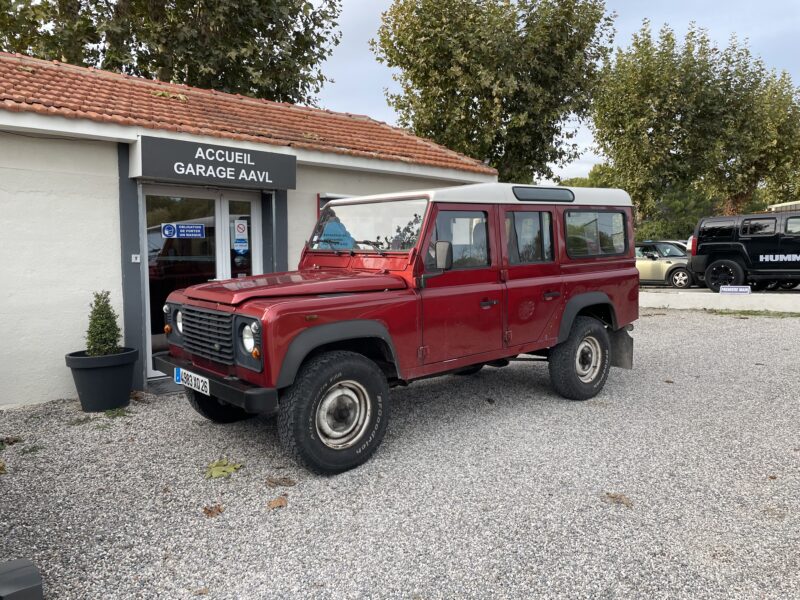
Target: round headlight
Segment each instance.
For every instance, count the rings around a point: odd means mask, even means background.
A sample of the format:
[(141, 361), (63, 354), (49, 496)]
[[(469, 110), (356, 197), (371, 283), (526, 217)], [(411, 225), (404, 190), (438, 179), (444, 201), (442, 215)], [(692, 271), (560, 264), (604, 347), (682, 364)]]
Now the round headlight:
[(251, 325), (245, 325), (242, 330), (242, 343), (245, 349), (249, 353), (251, 353), (255, 347), (255, 338), (253, 330)]
[(181, 335), (183, 332), (182, 313), (180, 310), (176, 312), (175, 319), (175, 323), (178, 331)]

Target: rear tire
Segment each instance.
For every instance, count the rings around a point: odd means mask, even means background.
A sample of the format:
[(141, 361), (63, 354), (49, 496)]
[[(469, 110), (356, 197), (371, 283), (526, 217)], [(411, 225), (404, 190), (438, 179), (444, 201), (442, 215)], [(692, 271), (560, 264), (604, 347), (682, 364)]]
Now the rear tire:
[(608, 333), (604, 324), (594, 318), (581, 316), (576, 318), (567, 340), (552, 349), (549, 356), (549, 372), (552, 386), (559, 395), (571, 400), (582, 401), (596, 396), (604, 387), (610, 368), (610, 342)]
[(708, 266), (705, 273), (705, 280), (708, 287), (712, 292), (719, 293), (721, 285), (742, 285), (745, 281), (745, 275), (743, 267), (736, 261), (728, 259), (723, 259), (715, 261)]
[(191, 406), (201, 415), (207, 419), (216, 423), (231, 423), (251, 418), (256, 415), (247, 412), (242, 408), (222, 402), (213, 396), (207, 396), (196, 391), (192, 390), (186, 390), (188, 399)]
[(783, 290), (791, 290), (795, 288), (799, 285), (800, 285), (800, 282), (792, 281), (785, 281), (780, 283), (779, 287)]
[(686, 289), (692, 286), (692, 277), (688, 270), (683, 268), (677, 268), (669, 274), (668, 281), (672, 287), (680, 289)]
[(280, 400), (278, 417), (279, 437), (285, 450), (308, 469), (321, 474), (333, 474), (349, 470), (366, 462), (377, 449), (385, 435), (389, 414), (389, 391), (386, 376), (374, 362), (360, 354), (347, 351), (334, 351), (318, 355), (305, 363), (297, 374), (294, 384), (286, 389)]

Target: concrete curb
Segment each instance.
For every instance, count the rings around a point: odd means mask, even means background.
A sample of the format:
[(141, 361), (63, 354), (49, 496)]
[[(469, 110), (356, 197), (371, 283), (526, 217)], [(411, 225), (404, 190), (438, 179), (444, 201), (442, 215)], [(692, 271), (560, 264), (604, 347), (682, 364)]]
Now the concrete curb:
[(644, 308), (681, 309), (699, 310), (706, 309), (713, 309), (747, 311), (800, 312), (800, 293), (793, 292), (783, 293), (756, 293), (748, 295), (721, 295), (705, 290), (679, 291), (675, 290), (655, 291), (645, 291), (641, 290), (639, 296), (639, 306)]

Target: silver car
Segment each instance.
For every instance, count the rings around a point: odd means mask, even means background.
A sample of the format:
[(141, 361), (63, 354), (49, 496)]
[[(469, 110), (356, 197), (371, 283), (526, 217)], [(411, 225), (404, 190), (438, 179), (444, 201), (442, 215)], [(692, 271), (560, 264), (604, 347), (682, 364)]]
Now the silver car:
[(670, 285), (676, 288), (683, 289), (688, 288), (693, 284), (692, 276), (688, 269), (688, 255), (677, 246), (669, 242), (651, 241), (636, 244), (636, 266), (640, 274), (640, 284)]

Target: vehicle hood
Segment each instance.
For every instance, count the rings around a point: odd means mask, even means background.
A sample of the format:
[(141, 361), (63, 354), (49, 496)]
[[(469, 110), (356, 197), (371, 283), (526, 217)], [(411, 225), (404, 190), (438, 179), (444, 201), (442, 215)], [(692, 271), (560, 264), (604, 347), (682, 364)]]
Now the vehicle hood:
[(189, 298), (224, 304), (235, 305), (254, 298), (268, 298), (309, 295), (364, 292), (403, 289), (407, 287), (405, 282), (401, 277), (389, 274), (363, 271), (328, 270), (313, 270), (260, 275), (245, 278), (216, 281), (187, 288), (183, 293)]

